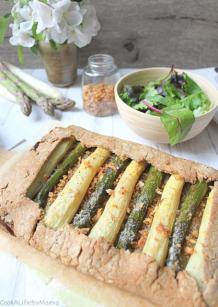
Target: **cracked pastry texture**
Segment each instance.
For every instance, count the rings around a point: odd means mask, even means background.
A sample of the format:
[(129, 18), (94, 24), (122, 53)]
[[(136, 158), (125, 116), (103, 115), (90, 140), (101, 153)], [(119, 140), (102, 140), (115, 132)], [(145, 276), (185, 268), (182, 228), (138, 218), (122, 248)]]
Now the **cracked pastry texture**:
[(157, 264), (151, 257), (138, 253), (131, 253), (127, 251), (117, 249), (102, 239), (91, 239), (68, 225), (62, 229), (57, 231), (49, 229), (40, 222), (31, 240), (30, 244), (41, 251), (45, 252), (53, 258), (57, 259), (66, 265), (75, 267), (78, 270), (83, 273), (92, 275), (99, 280), (109, 283), (138, 295), (147, 299), (153, 303), (158, 305), (164, 302), (165, 306), (175, 306), (179, 304), (185, 306), (205, 306), (195, 281), (185, 272), (180, 272), (176, 279), (173, 271), (167, 268), (159, 268)]
[[(33, 148), (24, 154), (22, 158), (8, 175), (0, 179), (0, 217), (4, 220), (5, 216), (12, 220), (13, 227), (17, 236), (29, 240), (37, 223), (40, 218), (40, 210), (37, 205), (25, 196), (28, 188), (35, 179), (40, 170), (49, 158), (59, 143), (68, 138), (75, 138), (88, 147), (101, 146), (106, 148), (120, 156), (124, 156), (129, 157), (137, 161), (141, 161), (145, 160), (156, 167), (161, 171), (171, 174), (175, 173), (180, 175), (188, 182), (193, 182), (204, 179), (209, 181), (218, 180), (218, 171), (209, 167), (190, 161), (177, 158), (150, 147), (127, 141), (125, 141), (112, 137), (105, 136), (91, 132), (76, 126), (71, 126), (67, 128), (56, 128), (49, 132), (41, 141), (37, 142)], [(27, 213), (23, 217), (23, 222), (20, 226), (20, 208), (20, 201), (25, 208), (29, 207), (29, 217)], [(29, 204), (28, 206), (23, 204)]]
[(186, 182), (193, 182), (204, 179), (210, 181), (218, 180), (218, 171), (211, 168), (194, 162), (176, 158), (152, 148), (134, 143), (96, 134), (75, 126), (67, 128), (55, 128), (48, 134), (29, 151), (24, 154), (22, 158), (8, 175), (0, 179), (0, 212), (1, 222), (11, 228), (15, 236), (19, 237), (41, 251), (60, 261), (65, 265), (74, 267), (83, 273), (91, 275), (98, 279), (109, 283), (147, 299), (156, 305), (175, 306), (181, 305), (188, 306), (205, 306), (204, 299), (212, 306), (216, 306), (218, 289), (217, 272), (218, 246), (213, 243), (218, 232), (217, 226), (218, 204), (218, 184), (215, 185), (216, 193), (214, 211), (211, 220), (210, 233), (208, 232), (208, 243), (205, 247), (205, 277), (206, 285), (203, 291), (203, 298), (194, 279), (187, 272), (180, 272), (176, 278), (173, 271), (167, 268), (159, 268), (155, 261), (148, 256), (136, 252), (132, 253), (116, 249), (102, 239), (98, 240), (91, 239), (68, 225), (60, 230), (54, 231), (44, 226), (40, 219), (42, 212), (36, 203), (25, 196), (29, 187), (58, 144), (65, 139), (74, 137), (83, 144), (89, 147), (102, 146), (119, 155), (129, 157), (137, 161), (145, 160), (156, 167), (161, 171), (171, 174), (175, 173), (185, 178)]

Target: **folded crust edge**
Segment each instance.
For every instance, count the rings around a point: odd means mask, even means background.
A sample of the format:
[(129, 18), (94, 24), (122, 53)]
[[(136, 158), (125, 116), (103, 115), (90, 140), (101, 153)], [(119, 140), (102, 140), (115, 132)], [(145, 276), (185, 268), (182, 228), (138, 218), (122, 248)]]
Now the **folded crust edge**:
[[(74, 137), (88, 147), (99, 146), (104, 147), (121, 156), (127, 156), (138, 161), (145, 160), (155, 166), (160, 170), (171, 174), (176, 173), (184, 177), (186, 181), (191, 182), (204, 179), (211, 181), (218, 179), (218, 171), (206, 166), (190, 161), (179, 158), (173, 157), (168, 154), (146, 146), (127, 141), (125, 141), (112, 137), (108, 137), (97, 134), (76, 126), (71, 126), (67, 128), (56, 128), (51, 131), (29, 151), (25, 153), (20, 161), (13, 168), (13, 172), (0, 180), (0, 217), (4, 216), (12, 220), (14, 231), (16, 236), (21, 238), (28, 242), (32, 237), (36, 236), (38, 228), (41, 224), (37, 225), (40, 218), (41, 212), (36, 203), (25, 197), (26, 190), (37, 175), (41, 168), (45, 160), (47, 160), (54, 149), (64, 139)], [(197, 289), (194, 280), (188, 276), (186, 272), (181, 272), (177, 279), (173, 277), (175, 283), (182, 285), (181, 289), (186, 287), (185, 283), (181, 284), (185, 280), (190, 279), (189, 282), (192, 282), (192, 288)], [(217, 277), (208, 280), (208, 285), (204, 292), (204, 296), (208, 302), (211, 298), (212, 289), (215, 289)], [(198, 301), (198, 306), (203, 306), (204, 304), (200, 294), (196, 289), (196, 297)], [(22, 213), (29, 207), (29, 214)], [(159, 268), (153, 269), (156, 270), (156, 278), (159, 273)], [(169, 276), (173, 274), (171, 271), (168, 271)], [(60, 254), (57, 259), (61, 260)], [(23, 218), (22, 224), (19, 222)], [(162, 287), (161, 282), (158, 286)], [(164, 302), (161, 299), (161, 304)], [(29, 248), (28, 244), (25, 246)]]

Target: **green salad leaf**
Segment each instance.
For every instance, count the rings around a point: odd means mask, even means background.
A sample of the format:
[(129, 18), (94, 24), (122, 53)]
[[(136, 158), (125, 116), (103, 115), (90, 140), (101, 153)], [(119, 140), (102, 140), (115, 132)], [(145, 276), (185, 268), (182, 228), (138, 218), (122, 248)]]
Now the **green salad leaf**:
[(203, 114), (207, 112), (210, 108), (210, 102), (207, 96), (201, 91), (202, 92), (197, 92), (188, 96), (181, 101), (181, 104), (185, 107), (190, 109), (193, 113), (195, 117)]
[(133, 107), (135, 110), (142, 111), (148, 111), (148, 107), (144, 104), (142, 103), (144, 102), (140, 102)]
[(120, 93), (120, 97), (128, 106), (133, 107), (135, 103), (135, 101), (131, 98), (127, 92), (122, 92), (124, 93)]
[(164, 126), (168, 133), (170, 145), (174, 145), (178, 143), (183, 140), (190, 130), (195, 120), (195, 118), (192, 111), (188, 109), (178, 105), (173, 105), (175, 106), (168, 107), (164, 109), (162, 114), (161, 114), (160, 118)]
[(125, 85), (123, 90), (120, 94), (121, 99), (128, 105), (131, 107), (134, 107), (135, 104), (139, 103), (140, 97), (144, 89), (144, 87), (142, 86), (135, 86)]
[(171, 80), (168, 80), (163, 86), (165, 93), (166, 91), (167, 97), (169, 97), (175, 99), (180, 99), (181, 97), (181, 95), (177, 88), (169, 81)]
[(184, 91), (188, 94), (187, 95), (193, 94), (196, 93), (202, 92), (201, 88), (198, 86), (196, 82), (189, 77), (185, 72), (183, 75), (185, 82), (183, 86)]
[(144, 99), (150, 101), (148, 102), (152, 105), (164, 104), (165, 99), (166, 98), (159, 94), (158, 93), (156, 88), (155, 88), (153, 83), (147, 86), (146, 86), (143, 92), (140, 96), (139, 99), (140, 101)]
[(159, 116), (168, 134), (170, 144), (174, 145), (183, 140), (191, 129), (196, 117), (209, 111), (211, 104), (208, 98), (196, 82), (189, 77), (186, 73), (179, 74), (172, 68), (169, 73), (165, 78), (149, 82), (146, 86), (135, 86), (125, 85), (123, 89), (119, 94), (121, 99), (128, 105), (138, 111), (156, 116)]

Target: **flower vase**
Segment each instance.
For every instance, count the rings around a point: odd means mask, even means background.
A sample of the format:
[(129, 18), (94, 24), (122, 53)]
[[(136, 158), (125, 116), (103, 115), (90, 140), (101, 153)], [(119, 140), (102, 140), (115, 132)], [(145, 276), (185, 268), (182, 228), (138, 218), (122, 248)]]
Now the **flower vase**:
[(77, 47), (73, 43), (69, 44), (63, 44), (58, 46), (57, 49), (52, 48), (49, 43), (39, 42), (39, 50), (41, 55), (42, 61), (47, 73), (48, 79), (54, 86), (61, 87), (67, 87), (73, 84), (77, 77), (78, 57)]

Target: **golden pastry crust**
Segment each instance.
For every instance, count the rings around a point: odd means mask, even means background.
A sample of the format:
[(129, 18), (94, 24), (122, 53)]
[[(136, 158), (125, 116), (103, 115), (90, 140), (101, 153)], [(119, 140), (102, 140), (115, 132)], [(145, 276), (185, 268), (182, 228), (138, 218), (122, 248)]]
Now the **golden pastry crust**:
[(2, 230), (0, 225), (0, 251), (12, 254), (18, 259), (38, 271), (43, 275), (45, 275), (47, 280), (56, 280), (65, 286), (69, 292), (69, 290), (83, 297), (90, 299), (100, 306), (117, 307), (126, 307), (130, 306), (139, 307), (157, 307), (157, 306), (145, 299), (113, 286), (113, 285), (102, 282), (93, 277), (79, 272), (72, 267), (66, 266), (56, 259), (54, 259), (42, 252), (26, 244), (26, 242), (18, 238), (10, 236), (9, 234)]
[[(24, 154), (22, 158), (8, 175), (0, 179), (0, 216), (6, 231), (11, 228), (15, 236), (25, 241), (28, 248), (30, 244), (35, 248), (58, 260), (62, 265), (74, 267), (81, 272), (92, 276), (104, 282), (112, 284), (121, 289), (126, 290), (147, 300), (153, 304), (167, 306), (205, 306), (203, 298), (194, 279), (187, 272), (181, 272), (175, 277), (174, 272), (167, 268), (160, 269), (154, 260), (147, 256), (135, 252), (131, 253), (122, 250), (118, 250), (103, 240), (93, 240), (74, 229), (69, 225), (60, 230), (55, 231), (47, 228), (40, 222), (41, 210), (36, 203), (26, 197), (26, 192), (58, 144), (65, 139), (74, 137), (88, 147), (101, 146), (121, 156), (129, 157), (137, 161), (145, 161), (155, 166), (161, 171), (182, 176), (188, 182), (193, 182), (204, 179), (210, 181), (218, 180), (218, 171), (209, 167), (190, 161), (174, 157), (149, 147), (111, 137), (103, 136), (75, 126), (71, 126), (67, 128), (55, 128), (30, 150)], [(214, 199), (213, 215), (211, 219), (211, 226), (208, 235), (208, 245), (205, 249), (205, 254), (209, 255), (209, 261), (205, 261), (205, 279), (207, 286), (203, 291), (206, 302), (217, 302), (215, 293), (217, 278), (214, 273), (218, 266), (218, 247), (214, 243), (215, 237), (218, 232), (217, 226), (218, 214), (217, 195)], [(218, 196), (218, 183), (215, 187)]]
[(94, 240), (88, 237), (68, 225), (62, 229), (56, 231), (49, 229), (41, 223), (39, 223), (30, 243), (33, 246), (37, 249), (44, 252), (53, 258), (60, 260), (63, 264), (74, 267), (81, 272), (93, 276), (99, 280), (111, 284), (147, 299), (154, 304), (167, 306), (198, 306), (205, 306), (195, 281), (186, 273), (182, 271), (176, 278), (173, 271), (167, 268), (160, 269), (156, 262), (150, 257), (137, 252), (132, 253), (122, 250), (117, 249), (103, 239)]

